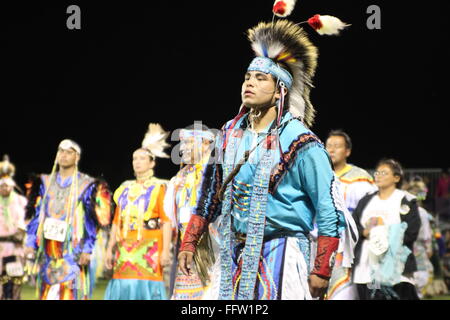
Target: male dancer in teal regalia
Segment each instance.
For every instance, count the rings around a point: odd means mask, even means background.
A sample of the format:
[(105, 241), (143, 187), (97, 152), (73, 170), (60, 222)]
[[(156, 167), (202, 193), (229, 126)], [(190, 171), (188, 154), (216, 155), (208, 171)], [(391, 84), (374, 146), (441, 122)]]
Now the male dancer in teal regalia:
[[(304, 30), (294, 23), (284, 20), (268, 23), (261, 23), (248, 31), (248, 37), (257, 56), (251, 63), (246, 73), (242, 88), (242, 106), (238, 115), (222, 128), (222, 138), (217, 141), (216, 153), (221, 153), (220, 160), (206, 169), (198, 206), (188, 225), (179, 254), (180, 269), (189, 275), (195, 249), (208, 223), (220, 218), (221, 265), (218, 298), (223, 299), (306, 299), (323, 296), (327, 288), (341, 234), (345, 236), (347, 214), (337, 187), (330, 159), (321, 141), (309, 129), (313, 122), (315, 111), (309, 99), (312, 78), (317, 65), (317, 50), (308, 39)], [(314, 218), (317, 222), (319, 234), (314, 264), (310, 269), (309, 233), (312, 229)]]

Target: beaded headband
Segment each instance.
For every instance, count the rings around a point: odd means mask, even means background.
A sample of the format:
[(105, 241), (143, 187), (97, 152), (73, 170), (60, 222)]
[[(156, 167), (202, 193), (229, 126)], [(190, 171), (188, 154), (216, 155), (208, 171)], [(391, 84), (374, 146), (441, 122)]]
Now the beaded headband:
[(260, 71), (264, 73), (273, 75), (276, 78), (283, 82), (285, 86), (289, 89), (292, 87), (293, 79), (291, 75), (288, 71), (281, 67), (271, 59), (266, 57), (257, 57), (253, 59), (248, 68), (247, 71)]

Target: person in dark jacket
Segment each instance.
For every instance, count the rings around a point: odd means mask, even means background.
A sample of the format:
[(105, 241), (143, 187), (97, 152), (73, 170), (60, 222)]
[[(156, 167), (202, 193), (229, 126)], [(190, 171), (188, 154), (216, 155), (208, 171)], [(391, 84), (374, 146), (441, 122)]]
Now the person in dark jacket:
[(416, 263), (413, 252), (413, 244), (417, 238), (421, 223), (416, 200), (413, 195), (400, 189), (403, 177), (403, 171), (401, 165), (393, 159), (383, 159), (377, 164), (375, 174), (375, 183), (379, 189), (378, 191), (367, 195), (360, 200), (353, 214), (354, 219), (358, 227), (359, 237), (355, 252), (354, 282), (357, 286), (360, 299), (367, 300), (371, 299), (380, 300), (388, 299), (413, 300), (419, 299), (414, 284), (413, 274), (417, 269)]

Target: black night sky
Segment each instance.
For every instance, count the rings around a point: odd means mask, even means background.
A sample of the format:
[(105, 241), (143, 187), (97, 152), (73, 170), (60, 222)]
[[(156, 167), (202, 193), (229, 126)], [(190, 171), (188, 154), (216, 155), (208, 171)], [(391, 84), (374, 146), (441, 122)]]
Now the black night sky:
[[(211, 1), (146, 1), (146, 5), (136, 2), (71, 2), (2, 4), (0, 22), (0, 75), (3, 79), (0, 91), (0, 111), (2, 134), (0, 154), (7, 153), (16, 165), (18, 182), (22, 184), (29, 173), (50, 172), (59, 140), (72, 137), (83, 149), (81, 170), (95, 176), (103, 175), (114, 189), (124, 180), (132, 178), (131, 154), (140, 145), (149, 122), (160, 122), (167, 131), (184, 127), (199, 119), (209, 127), (218, 128), (237, 113), (240, 103), (240, 88), (246, 68), (253, 55), (245, 35), (246, 30), (262, 20), (271, 20), (273, 0)], [(319, 48), (320, 57), (311, 98), (317, 110), (316, 123), (312, 129), (323, 141), (331, 129), (342, 128), (352, 136), (354, 147), (350, 162), (371, 169), (379, 159), (386, 156), (398, 159), (407, 168), (431, 168), (448, 167), (448, 119), (444, 110), (449, 107), (443, 95), (448, 85), (448, 59), (449, 1), (428, 0), (419, 6), (414, 2), (401, 1), (331, 0), (299, 0), (290, 19), (296, 22), (303, 21), (317, 13), (333, 15), (352, 25), (338, 37), (320, 36), (307, 26), (311, 39)], [(66, 26), (66, 7), (75, 3), (81, 7), (81, 30), (69, 30)], [(374, 4), (381, 8), (381, 30), (369, 30), (366, 25), (368, 6)], [(171, 178), (179, 168), (166, 159), (159, 161), (156, 169), (158, 177)]]

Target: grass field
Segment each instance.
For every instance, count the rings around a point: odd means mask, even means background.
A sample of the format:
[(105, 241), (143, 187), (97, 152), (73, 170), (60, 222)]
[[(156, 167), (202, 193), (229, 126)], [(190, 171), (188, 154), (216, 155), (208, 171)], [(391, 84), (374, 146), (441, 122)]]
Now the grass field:
[[(103, 300), (108, 280), (98, 280), (97, 283), (93, 293), (93, 300)], [(27, 284), (23, 286), (22, 291), (22, 300), (36, 300), (36, 288), (31, 286)]]
[[(93, 294), (93, 300), (103, 300), (104, 294), (108, 281), (109, 280), (99, 280), (97, 283), (96, 287)], [(28, 285), (24, 285), (22, 289), (22, 299), (25, 300), (34, 300), (36, 299), (35, 292), (36, 292), (35, 288)], [(450, 295), (446, 295), (444, 296), (437, 296), (430, 299), (424, 299), (427, 300), (450, 300)]]

